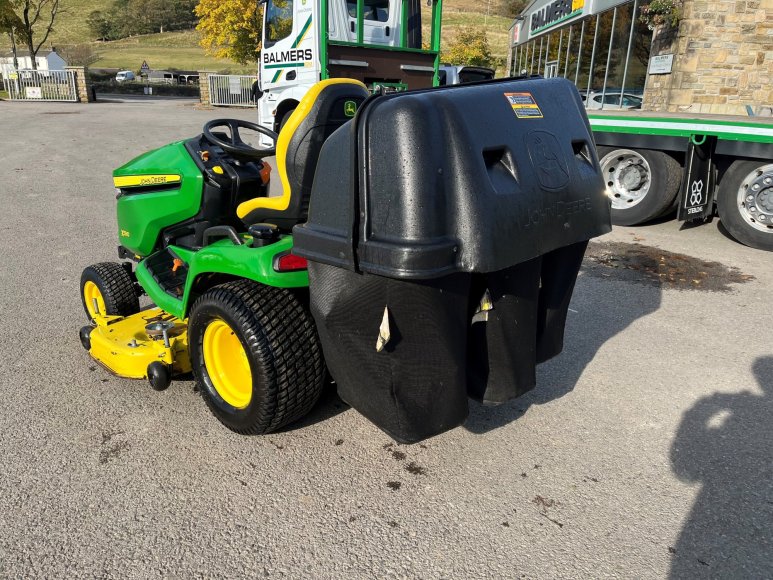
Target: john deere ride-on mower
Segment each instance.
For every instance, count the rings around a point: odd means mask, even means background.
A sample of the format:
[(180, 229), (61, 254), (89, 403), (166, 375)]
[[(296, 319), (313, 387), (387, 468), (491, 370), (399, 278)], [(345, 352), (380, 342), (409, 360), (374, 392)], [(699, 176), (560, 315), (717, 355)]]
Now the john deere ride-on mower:
[[(144, 154), (115, 171), (120, 263), (101, 263), (85, 268), (81, 281), (82, 299), (90, 324), (80, 330), (81, 341), (94, 359), (119, 376), (149, 380), (154, 389), (166, 389), (173, 377), (191, 372), (208, 406), (223, 424), (240, 433), (268, 433), (305, 415), (317, 401), (329, 370), (341, 397), (400, 442), (418, 441), (463, 423), (469, 397), (495, 404), (525, 393), (535, 385), (535, 365), (561, 352), (567, 308), (588, 239), (609, 231), (609, 207), (587, 119), (575, 87), (564, 80), (506, 80), (372, 97), (358, 81), (338, 79), (319, 82), (304, 98), (278, 136), (261, 126), (234, 119), (207, 122), (201, 135)], [(262, 159), (275, 154), (283, 195), (268, 198), (269, 167)], [(244, 141), (239, 129), (254, 130), (273, 139), (276, 149), (255, 149)], [(154, 306), (140, 309), (139, 296), (146, 293)]]

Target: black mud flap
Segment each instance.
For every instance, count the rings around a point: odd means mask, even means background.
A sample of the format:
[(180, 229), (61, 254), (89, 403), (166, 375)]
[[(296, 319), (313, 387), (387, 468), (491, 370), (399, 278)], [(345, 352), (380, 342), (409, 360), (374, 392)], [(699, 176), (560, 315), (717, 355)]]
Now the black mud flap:
[(713, 216), (715, 196), (716, 172), (712, 157), (716, 142), (716, 137), (701, 136), (703, 140), (697, 140), (694, 135), (690, 140), (687, 152), (685, 171), (682, 181), (677, 219), (681, 221), (703, 221), (709, 219)]
[(519, 396), (535, 386), (535, 365), (560, 353), (569, 301), (588, 240), (611, 230), (609, 205), (584, 108), (575, 87), (564, 79), (501, 81), (395, 94), (365, 101), (354, 121), (333, 133), (323, 147), (314, 181), (308, 223), (295, 227), (295, 253), (309, 259), (311, 306), (331, 374), (337, 380), (340, 396), (399, 442), (415, 442), (460, 425), (468, 414), (467, 397), (494, 404)]

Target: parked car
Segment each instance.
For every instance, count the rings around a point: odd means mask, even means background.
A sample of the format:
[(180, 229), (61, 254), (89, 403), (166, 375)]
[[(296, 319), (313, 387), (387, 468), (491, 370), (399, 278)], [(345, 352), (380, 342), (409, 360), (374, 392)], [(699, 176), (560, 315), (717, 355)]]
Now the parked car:
[(442, 65), (439, 68), (439, 85), (441, 86), (480, 81), (489, 80), (493, 79), (495, 74), (494, 70), (486, 67), (470, 66)]
[(586, 108), (594, 110), (598, 109), (602, 109), (602, 102), (604, 110), (609, 109), (626, 110), (641, 109), (642, 105), (642, 96), (626, 92), (622, 94), (622, 103), (621, 100), (621, 93), (617, 91), (603, 93), (601, 92), (592, 92), (589, 96), (585, 103)]
[(132, 71), (124, 70), (125, 71), (120, 71), (116, 74), (115, 81), (119, 83), (126, 81), (130, 81), (135, 80), (135, 75)]

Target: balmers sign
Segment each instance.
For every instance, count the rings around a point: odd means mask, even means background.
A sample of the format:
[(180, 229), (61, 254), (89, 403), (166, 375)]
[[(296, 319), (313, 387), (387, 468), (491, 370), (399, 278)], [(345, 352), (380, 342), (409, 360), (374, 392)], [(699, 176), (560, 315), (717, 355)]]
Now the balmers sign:
[[(278, 52), (263, 52), (263, 61), (264, 65), (271, 65), (292, 66), (292, 63), (303, 63), (307, 61), (311, 61), (313, 57), (312, 49), (291, 49)], [(268, 68), (274, 68), (269, 66)]]
[(568, 19), (574, 16), (582, 15), (585, 4), (585, 0), (554, 0), (554, 1), (541, 7), (536, 9), (530, 16), (530, 35), (533, 35)]

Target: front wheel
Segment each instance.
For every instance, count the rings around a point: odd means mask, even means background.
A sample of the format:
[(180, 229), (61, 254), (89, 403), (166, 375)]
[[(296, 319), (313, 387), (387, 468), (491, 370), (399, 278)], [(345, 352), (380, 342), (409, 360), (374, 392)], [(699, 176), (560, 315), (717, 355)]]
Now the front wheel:
[(616, 225), (637, 225), (658, 217), (670, 211), (678, 192), (681, 181), (682, 168), (674, 158), (664, 152), (644, 149), (639, 150), (598, 147), (601, 170), (611, 199), (611, 211), (612, 223)]
[(726, 230), (738, 241), (748, 246), (759, 249), (773, 251), (773, 164), (761, 161), (737, 160), (730, 167), (721, 180), (717, 194), (717, 206), (720, 219)]
[(207, 405), (220, 422), (233, 431), (245, 434), (261, 434), (273, 431), (300, 418), (309, 412), (321, 394), (326, 372), (319, 340), (312, 319), (293, 295), (288, 290), (264, 286), (246, 279), (214, 287), (199, 298), (192, 307), (189, 322), (189, 340), (192, 365), (197, 384)]
[(138, 296), (133, 279), (127, 270), (120, 264), (112, 262), (103, 262), (85, 268), (82, 274), (80, 283), (82, 303), (88, 319), (93, 320), (97, 314), (127, 316), (137, 313), (140, 309)]

